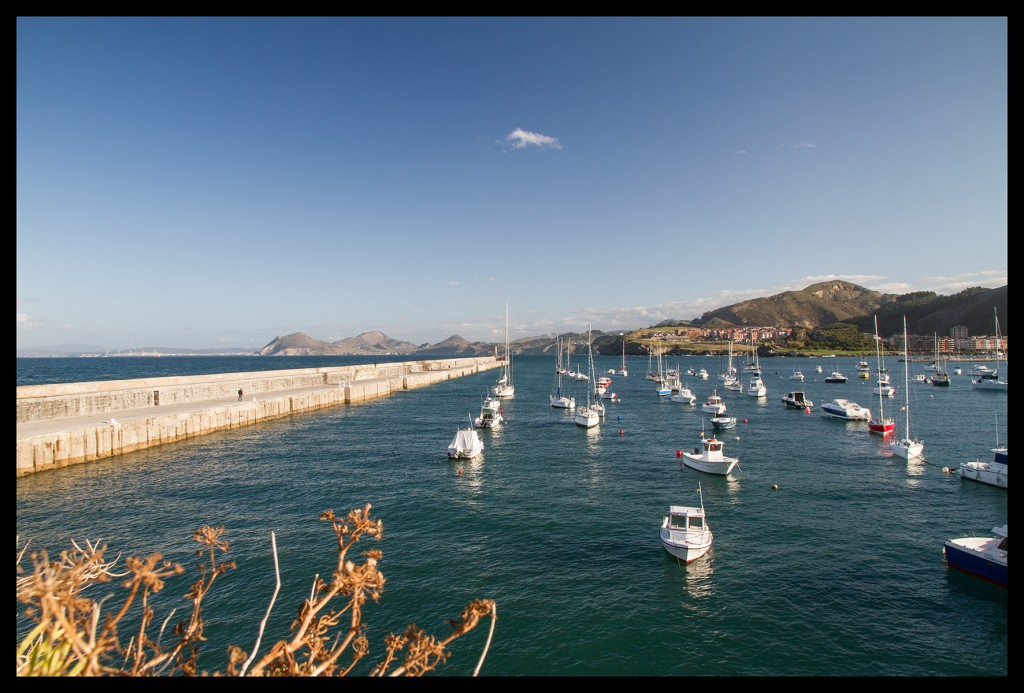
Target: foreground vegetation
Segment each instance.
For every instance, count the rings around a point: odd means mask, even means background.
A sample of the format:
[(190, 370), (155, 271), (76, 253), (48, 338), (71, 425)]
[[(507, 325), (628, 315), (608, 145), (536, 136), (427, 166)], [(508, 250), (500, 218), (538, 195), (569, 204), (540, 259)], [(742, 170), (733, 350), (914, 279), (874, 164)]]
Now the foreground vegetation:
[[(164, 617), (154, 638), (155, 613), (150, 605), (151, 597), (165, 588), (165, 580), (185, 572), (181, 566), (163, 560), (162, 554), (127, 559), (122, 572), (115, 572), (117, 561), (104, 559), (106, 548), (86, 542), (84, 549), (74, 542), (72, 550), (62, 552), (59, 560), (51, 561), (45, 551), (30, 554), (31, 568), (21, 566), (28, 547), (17, 549), (17, 601), (25, 605), (24, 616), (35, 627), (17, 643), (16, 670), (18, 676), (121, 676), (198, 675), (197, 660), (204, 637), (203, 601), (218, 577), (235, 568), (234, 562), (223, 560), (229, 545), (223, 538), (224, 528), (200, 527), (193, 537), (203, 548), (196, 551), (200, 576), (185, 596), (191, 606), (185, 618), (174, 625), (165, 645), (164, 634), (174, 612)], [(251, 653), (229, 645), (227, 671), (212, 673), (217, 676), (346, 676), (370, 653), (362, 611), (368, 598), (377, 603), (386, 580), (377, 567), (382, 552), (371, 549), (363, 552), (361, 564), (347, 558), (349, 551), (363, 538), (381, 538), (382, 521), (370, 519), (370, 504), (341, 518), (328, 509), (319, 518), (332, 526), (337, 542), (338, 560), (329, 582), (316, 576), (312, 593), (300, 606), (289, 637), (275, 643), (260, 656), (260, 641), (280, 585), (280, 577)], [(439, 639), (410, 624), (402, 634), (389, 634), (385, 639), (383, 657), (372, 667), (370, 676), (421, 676), (448, 660), (450, 643), (474, 629), (483, 617), (490, 617), (491, 630), (474, 675), (482, 666), (496, 621), (496, 602), (477, 599), (465, 607), (459, 619), (450, 621), (451, 633)], [(124, 598), (120, 605), (104, 605), (109, 596), (97, 601), (84, 595), (90, 587), (123, 577)], [(128, 617), (137, 620), (125, 643), (120, 629)], [(271, 535), (276, 569), (277, 565), (276, 543)]]

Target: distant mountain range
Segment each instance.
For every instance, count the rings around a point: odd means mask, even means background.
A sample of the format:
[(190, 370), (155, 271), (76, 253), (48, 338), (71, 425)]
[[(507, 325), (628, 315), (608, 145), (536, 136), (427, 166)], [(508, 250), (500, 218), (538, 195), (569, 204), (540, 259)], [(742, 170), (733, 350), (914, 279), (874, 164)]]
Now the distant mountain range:
[[(652, 327), (695, 326), (714, 328), (761, 326), (797, 327), (809, 332), (839, 323), (854, 325), (860, 332), (873, 333), (874, 315), (878, 315), (879, 331), (883, 336), (902, 332), (902, 318), (906, 315), (910, 333), (947, 335), (952, 325), (965, 325), (971, 335), (994, 335), (994, 307), (998, 312), (1002, 334), (1007, 337), (1007, 286), (991, 289), (975, 287), (950, 296), (921, 292), (900, 295), (879, 293), (845, 281), (818, 282), (803, 289), (745, 301), (704, 313), (700, 318), (690, 321), (676, 320), (664, 321)], [(417, 344), (395, 340), (376, 330), (333, 342), (316, 340), (301, 332), (275, 338), (256, 352), (260, 355), (380, 355), (441, 356), (494, 354), (499, 344), (471, 342), (456, 334), (436, 344)], [(630, 333), (623, 335), (593, 331), (594, 353), (603, 354), (621, 353), (624, 338), (627, 353), (647, 354), (640, 345), (630, 348)], [(511, 343), (515, 353), (552, 353), (557, 337), (585, 340), (585, 333), (520, 338)], [(42, 349), (19, 350), (18, 356), (104, 354), (105, 348), (85, 345), (66, 345)], [(149, 348), (138, 351), (149, 353), (206, 355), (232, 353), (253, 353), (249, 350), (204, 349), (190, 350)]]

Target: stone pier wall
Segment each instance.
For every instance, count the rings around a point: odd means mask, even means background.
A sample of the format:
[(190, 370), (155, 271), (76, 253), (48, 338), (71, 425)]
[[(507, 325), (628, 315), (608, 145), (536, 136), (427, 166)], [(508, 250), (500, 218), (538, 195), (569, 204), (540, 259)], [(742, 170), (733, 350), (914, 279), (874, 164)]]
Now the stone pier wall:
[[(500, 366), (495, 357), (472, 357), (382, 364), (96, 382), (17, 387), (17, 476), (101, 459), (209, 433), (249, 425), (294, 414), (388, 396), (396, 391), (416, 389)], [(243, 401), (237, 401), (237, 390), (243, 389)]]

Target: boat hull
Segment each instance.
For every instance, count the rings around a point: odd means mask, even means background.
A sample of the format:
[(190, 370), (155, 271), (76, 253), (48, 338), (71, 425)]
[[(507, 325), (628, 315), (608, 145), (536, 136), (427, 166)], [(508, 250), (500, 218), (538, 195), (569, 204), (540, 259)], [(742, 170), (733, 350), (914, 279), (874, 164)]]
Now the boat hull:
[(891, 419), (883, 422), (871, 421), (869, 423), (869, 432), (884, 436), (893, 434), (895, 430), (895, 423)]
[(710, 531), (699, 533), (688, 532), (686, 537), (672, 536), (680, 534), (663, 528), (661, 532), (661, 543), (668, 554), (687, 563), (693, 562), (706, 554), (712, 545), (713, 536)]
[(972, 384), (975, 389), (993, 391), (1008, 391), (1007, 387), (1008, 383), (1000, 380), (984, 379), (974, 380)]
[(905, 439), (891, 443), (891, 449), (895, 455), (908, 459), (913, 459), (919, 457), (923, 454), (923, 443), (916, 441), (908, 441)]
[(844, 405), (833, 402), (821, 406), (822, 413), (829, 417), (852, 421), (866, 421), (870, 420), (871, 416), (870, 410), (863, 408), (850, 408), (849, 405)]
[(704, 459), (703, 455), (699, 454), (683, 453), (682, 460), (685, 465), (702, 472), (720, 475), (728, 475), (738, 463), (738, 459), (730, 458), (724, 458), (721, 460), (713, 460), (709, 461)]
[(1000, 464), (977, 462), (968, 462), (960, 464), (959, 471), (960, 477), (963, 479), (972, 480), (989, 485), (1001, 488), (1008, 488), (1008, 469), (1006, 464)]
[(1007, 552), (993, 548), (1000, 540), (970, 537), (946, 541), (943, 548), (945, 560), (948, 566), (1003, 588), (1008, 588), (1008, 575)]

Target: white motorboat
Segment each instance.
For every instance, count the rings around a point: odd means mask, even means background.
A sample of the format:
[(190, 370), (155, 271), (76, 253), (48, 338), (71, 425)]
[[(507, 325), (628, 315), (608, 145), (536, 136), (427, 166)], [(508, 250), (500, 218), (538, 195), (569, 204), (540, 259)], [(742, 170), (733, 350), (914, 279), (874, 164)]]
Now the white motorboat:
[(454, 438), (448, 447), (447, 454), (450, 459), (468, 460), (478, 457), (483, 451), (483, 443), (475, 429), (471, 427), (466, 429), (458, 429)]
[(1008, 523), (991, 529), (995, 537), (962, 537), (945, 541), (943, 548), (944, 560), (948, 566), (1003, 588), (1008, 587)]
[(830, 375), (825, 378), (825, 383), (847, 383), (847, 377), (840, 372), (836, 371), (832, 371)]
[(807, 399), (803, 390), (796, 390), (785, 394), (781, 400), (787, 408), (791, 408), (803, 410), (809, 410), (813, 408), (813, 402)]
[(722, 430), (734, 428), (737, 424), (737, 418), (730, 416), (716, 416), (711, 418), (711, 422), (714, 428), (718, 430)]
[(691, 468), (708, 473), (722, 475), (728, 475), (739, 462), (738, 458), (728, 457), (723, 454), (724, 442), (712, 437), (702, 439), (700, 447), (695, 447), (692, 452), (679, 451), (682, 462)]
[(717, 416), (723, 415), (726, 411), (727, 407), (723, 399), (717, 395), (717, 391), (715, 390), (702, 405), (701, 408), (702, 412), (707, 413)]
[(713, 536), (708, 524), (702, 498), (701, 485), (697, 486), (700, 499), (700, 507), (670, 505), (669, 514), (664, 518), (660, 533), (660, 538), (663, 546), (670, 555), (687, 563), (691, 562), (705, 555), (712, 545)]
[(871, 419), (871, 414), (870, 409), (863, 407), (857, 403), (847, 399), (838, 398), (821, 406), (821, 411), (828, 416), (841, 419), (858, 421), (862, 420), (866, 421)]
[(746, 390), (746, 394), (756, 397), (765, 397), (767, 393), (767, 389), (760, 375), (758, 374), (753, 374), (750, 379)]
[(789, 379), (802, 382), (806, 379), (804, 375), (799, 369), (795, 369)]
[(960, 478), (976, 481), (1001, 488), (1008, 488), (1008, 451), (1006, 447), (992, 449), (993, 459), (989, 462), (983, 462), (979, 460), (961, 463), (959, 467)]
[(989, 463), (978, 460), (962, 463), (959, 467), (960, 478), (978, 481), (990, 485), (1002, 488), (1008, 488), (1008, 447), (999, 445), (998, 424), (997, 420), (996, 437), (996, 447), (991, 449), (993, 457)]
[(705, 368), (700, 368), (696, 373), (696, 377), (703, 380), (709, 380), (709, 374)]
[(494, 398), (489, 396), (484, 399), (480, 414), (474, 421), (476, 427), (481, 428), (495, 428), (501, 425), (503, 421), (503, 413), (500, 403)]
[(681, 385), (680, 387), (672, 391), (670, 395), (670, 401), (689, 404), (695, 404), (696, 398), (690, 389), (686, 385)]

